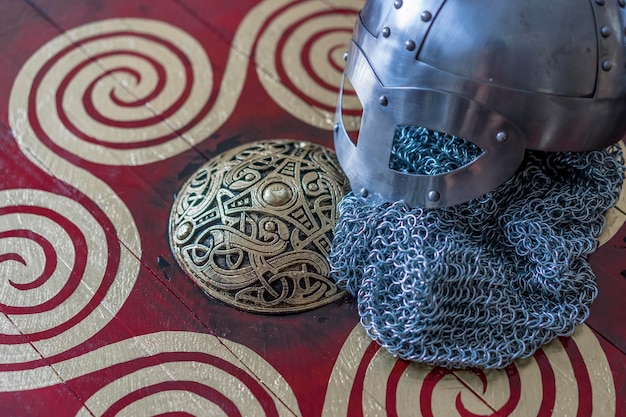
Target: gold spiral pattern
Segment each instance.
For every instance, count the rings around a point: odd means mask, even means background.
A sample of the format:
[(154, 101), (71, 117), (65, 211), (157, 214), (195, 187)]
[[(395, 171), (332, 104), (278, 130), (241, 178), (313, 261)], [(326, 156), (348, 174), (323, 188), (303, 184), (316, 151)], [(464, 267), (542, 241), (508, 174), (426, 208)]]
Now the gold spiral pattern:
[[(185, 413), (196, 416), (242, 415), (267, 416), (291, 416), (300, 414), (296, 399), (286, 382), (278, 372), (252, 350), (231, 341), (221, 340), (209, 335), (189, 332), (157, 332), (122, 341), (75, 359), (74, 364), (66, 363), (58, 364), (61, 369), (79, 364), (81, 373), (92, 372), (110, 367), (116, 363), (126, 362), (128, 371), (122, 376), (105, 385), (87, 399), (77, 416), (92, 416), (115, 415), (142, 416), (162, 415), (166, 413)], [(161, 362), (157, 365), (147, 359), (147, 354), (161, 358)], [(245, 364), (236, 358), (245, 358)]]
[[(73, 193), (75, 199), (45, 191), (24, 189), (3, 191), (3, 224), (5, 240), (0, 266), (9, 274), (25, 274), (20, 281), (7, 281), (1, 284), (10, 289), (2, 295), (5, 315), (0, 316), (0, 352), (1, 362), (18, 366), (2, 382), (0, 390), (14, 391), (30, 384), (32, 379), (49, 384), (59, 383), (59, 376), (48, 368), (42, 359), (70, 351), (91, 338), (110, 323), (126, 301), (137, 280), (142, 252), (140, 235), (129, 209), (110, 186), (79, 165), (76, 156), (91, 149), (94, 153), (84, 157), (95, 162), (120, 164), (121, 160), (112, 154), (111, 142), (102, 141), (98, 148), (82, 147), (90, 142), (67, 134), (80, 100), (88, 100), (89, 95), (77, 96), (78, 103), (70, 100), (67, 91), (79, 91), (90, 79), (95, 90), (110, 82), (103, 74), (112, 75), (104, 69), (94, 67), (86, 42), (82, 45), (80, 39), (94, 39), (105, 27), (121, 29), (124, 21), (115, 22), (98, 22), (66, 32), (77, 42), (72, 44), (65, 35), (55, 38), (36, 51), (23, 66), (13, 83), (9, 103), (9, 120), (13, 134), (25, 157)], [(131, 163), (142, 161), (132, 159), (132, 151), (119, 149)], [(110, 95), (111, 100), (121, 100), (124, 94), (117, 90)], [(58, 66), (61, 61), (70, 66), (70, 72)], [(92, 109), (92, 114), (103, 111)]]
[(358, 324), (344, 343), (330, 378), (324, 406), (323, 416), (346, 415), (376, 416), (385, 413), (398, 416), (447, 417), (455, 416), (468, 417), (499, 415), (514, 416), (547, 416), (557, 409), (562, 415), (593, 416), (615, 415), (616, 397), (612, 375), (607, 359), (597, 338), (587, 326), (581, 325), (571, 338), (558, 339), (539, 350), (532, 358), (521, 360), (503, 370), (483, 370), (452, 371), (399, 360), (370, 340)]
[[(11, 93), (9, 113), (11, 128), (24, 154), (35, 164), (78, 191), (94, 205), (90, 208), (69, 198), (39, 190), (0, 190), (0, 302), (4, 306), (0, 318), (0, 392), (41, 389), (155, 355), (201, 354), (195, 360), (172, 358), (163, 367), (137, 366), (137, 372), (109, 381), (88, 398), (87, 415), (105, 413), (116, 399), (125, 398), (146, 387), (159, 387), (177, 377), (184, 383), (126, 402), (126, 413), (220, 413), (212, 400), (186, 389), (188, 383), (196, 384), (199, 371), (211, 377), (198, 382), (217, 390), (242, 409), (259, 410), (259, 401), (240, 382), (244, 373), (258, 378), (272, 397), (279, 415), (300, 415), (296, 398), (280, 374), (250, 349), (226, 340), (184, 332), (159, 332), (111, 344), (46, 367), (41, 359), (75, 348), (104, 328), (122, 307), (137, 278), (141, 256), (141, 240), (130, 211), (114, 191), (94, 175), (76, 165), (73, 156), (102, 165), (142, 165), (172, 157), (205, 139), (227, 120), (239, 98), (254, 45), (258, 37), (255, 58), (262, 63), (256, 73), (272, 98), (289, 113), (314, 126), (331, 129), (336, 95), (329, 86), (339, 86), (343, 51), (361, 2), (341, 1), (342, 21), (305, 1), (269, 0), (260, 3), (245, 16), (232, 43), (241, 49), (230, 53), (219, 91), (214, 85), (210, 62), (203, 48), (184, 31), (162, 22), (143, 19), (117, 19), (90, 23), (67, 32), (44, 45), (26, 63), (16, 79)], [(580, 407), (580, 396), (570, 388), (582, 364), (595, 363), (596, 369), (586, 368), (594, 404), (607, 404), (615, 415), (615, 394), (609, 366), (594, 334), (584, 326), (571, 339), (582, 357), (574, 361), (567, 341), (556, 341), (543, 351), (555, 373), (556, 405), (574, 414)], [(386, 400), (377, 394), (397, 372), (398, 361), (378, 350), (370, 362), (361, 359), (372, 342), (356, 328), (339, 355), (327, 391), (324, 416), (350, 408), (350, 384), (360, 363), (365, 363), (366, 391), (358, 407), (377, 411)], [(510, 378), (506, 372), (445, 374), (433, 384), (433, 402), (440, 406), (432, 415), (458, 415), (457, 401), (475, 414), (489, 414), (489, 410), (477, 403), (468, 386), (485, 395), (495, 408), (505, 405), (511, 394)], [(432, 371), (413, 364), (402, 371), (395, 385), (398, 398), (409, 399), (407, 408), (398, 400), (397, 415), (414, 415), (422, 406), (416, 404), (416, 394)], [(116, 264), (108, 272), (96, 262), (88, 262), (74, 293), (66, 285), (79, 262), (103, 260), (112, 244), (103, 228), (108, 221), (112, 235), (122, 243)], [(542, 394), (531, 378), (547, 368), (533, 359), (519, 365), (525, 405)], [(183, 54), (191, 63), (195, 99), (185, 101), (185, 109), (194, 100), (203, 106), (194, 108), (192, 119), (169, 99), (183, 97), (191, 79), (179, 76)], [(224, 370), (206, 363), (207, 357), (217, 357), (241, 370), (237, 377), (227, 376), (234, 386), (211, 386)], [(289, 51), (298, 51), (306, 44), (306, 66)], [(108, 288), (95, 303), (90, 291)], [(85, 235), (83, 249), (71, 241), (80, 234)], [(356, 112), (358, 100), (352, 95), (348, 109)], [(134, 44), (138, 34), (128, 34), (130, 28), (142, 34), (140, 44)], [(215, 103), (208, 107), (208, 92), (215, 92)], [(280, 45), (281, 55), (276, 58), (271, 48)], [(522, 415), (524, 409), (520, 404), (511, 415)], [(173, 47), (164, 45), (163, 39), (175, 40)], [(153, 53), (169, 57), (167, 65)], [(94, 41), (101, 35), (108, 47)], [(309, 17), (302, 20), (296, 15), (303, 12)], [(34, 338), (33, 344), (25, 342), (26, 336)], [(111, 287), (101, 285), (112, 278)], [(319, 32), (311, 22), (322, 25)], [(448, 381), (455, 386), (447, 391)]]
[[(189, 149), (191, 143), (206, 138), (205, 134), (198, 135), (196, 130), (201, 121), (211, 116), (209, 101), (213, 88), (213, 76), (209, 60), (202, 46), (192, 37), (180, 29), (159, 21), (127, 18), (107, 20), (87, 24), (68, 31), (67, 35), (57, 37), (38, 50), (24, 66), (14, 85), (21, 97), (13, 97), (20, 102), (14, 120), (19, 136), (21, 124), (27, 120), (38, 136), (51, 149), (68, 152), (88, 161), (109, 165), (140, 165), (164, 159)], [(181, 140), (180, 135), (184, 135), (188, 142)]]
[[(363, 1), (341, 0), (333, 3), (332, 9), (323, 2), (315, 1), (294, 2), (290, 1), (266, 1), (266, 10), (272, 10), (266, 17), (267, 28), (260, 34), (254, 57), (258, 63), (257, 72), (259, 79), (272, 99), (286, 111), (304, 122), (323, 129), (331, 130), (334, 124), (334, 113), (344, 65), (343, 53), (347, 51), (357, 13), (362, 7)], [(344, 107), (348, 126), (355, 126), (360, 120), (360, 105), (353, 91), (347, 89)]]
[(0, 291), (0, 299), (5, 325), (0, 325), (0, 364), (21, 363), (40, 359), (31, 347), (21, 336), (26, 335), (40, 354), (48, 357), (68, 350), (82, 343), (103, 328), (120, 309), (134, 284), (139, 265), (135, 258), (122, 251), (117, 240), (105, 231), (108, 226), (105, 216), (96, 217), (85, 207), (75, 200), (45, 191), (30, 189), (0, 191)]

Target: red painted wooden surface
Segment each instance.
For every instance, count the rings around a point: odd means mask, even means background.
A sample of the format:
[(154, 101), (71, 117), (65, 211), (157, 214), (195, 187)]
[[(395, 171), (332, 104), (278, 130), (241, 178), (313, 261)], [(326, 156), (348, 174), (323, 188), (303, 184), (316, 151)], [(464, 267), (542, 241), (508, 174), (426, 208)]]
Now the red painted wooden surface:
[[(151, 415), (184, 413), (213, 416), (219, 409), (227, 415), (464, 415), (541, 415), (618, 416), (626, 414), (626, 338), (623, 306), (626, 234), (624, 227), (591, 258), (601, 292), (587, 327), (506, 370), (490, 372), (449, 372), (394, 360), (360, 333), (355, 303), (349, 298), (303, 314), (266, 316), (240, 312), (204, 295), (180, 270), (168, 247), (167, 224), (175, 193), (202, 162), (230, 147), (262, 139), (284, 138), (306, 140), (332, 147), (331, 115), (340, 72), (340, 60), (360, 3), (344, 1), (162, 1), (120, 0), (103, 2), (77, 1), (13, 1), (0, 4), (0, 120), (0, 241), (10, 242), (0, 248), (0, 412), (2, 416), (114, 414), (124, 408), (133, 416), (133, 405)], [(157, 92), (173, 86), (175, 92), (160, 97)], [(174, 71), (160, 70), (174, 61)]]

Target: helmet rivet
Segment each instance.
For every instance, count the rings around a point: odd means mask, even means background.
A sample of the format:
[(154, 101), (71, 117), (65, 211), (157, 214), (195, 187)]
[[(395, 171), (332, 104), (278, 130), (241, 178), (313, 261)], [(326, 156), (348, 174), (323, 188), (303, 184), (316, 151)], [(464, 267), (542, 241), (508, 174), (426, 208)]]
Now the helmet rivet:
[(396, 9), (400, 9), (402, 7), (403, 3), (403, 1), (401, 0), (395, 0), (394, 2), (394, 6)]
[(348, 52), (344, 52), (343, 57), (344, 61), (347, 61), (349, 55)]
[(619, 0), (619, 2), (618, 2), (620, 7), (626, 7), (626, 0)]
[(359, 191), (359, 195), (364, 198), (367, 198), (369, 195), (369, 191), (365, 188), (361, 188)]
[(383, 95), (384, 96), (380, 96), (378, 100), (379, 104), (384, 107), (388, 105), (388, 101), (387, 97)]
[(601, 35), (606, 38), (610, 36), (612, 32), (611, 28), (608, 26), (603, 26), (601, 29)]
[(340, 126), (337, 122), (335, 125), (334, 123), (334, 131), (335, 133), (339, 132)]
[(390, 36), (390, 28), (388, 27), (384, 27), (382, 30), (382, 36), (386, 38)]
[(613, 64), (611, 60), (607, 59), (602, 62), (602, 68), (604, 71), (608, 71), (612, 68)]
[(428, 11), (423, 11), (420, 16), (420, 17), (423, 22), (427, 22), (431, 20), (432, 16), (432, 14)]
[(440, 196), (439, 192), (435, 191), (436, 190), (432, 190), (428, 192), (427, 197), (429, 201), (434, 202), (438, 201), (440, 200)]
[(596, 2), (597, 4), (602, 6), (605, 5), (605, 0), (596, 0)]
[(496, 134), (496, 138), (497, 142), (502, 143), (504, 143), (508, 141), (509, 137), (508, 133), (504, 131), (501, 131)]
[(412, 40), (408, 40), (405, 42), (405, 46), (408, 51), (412, 51), (415, 49), (416, 45), (414, 41)]

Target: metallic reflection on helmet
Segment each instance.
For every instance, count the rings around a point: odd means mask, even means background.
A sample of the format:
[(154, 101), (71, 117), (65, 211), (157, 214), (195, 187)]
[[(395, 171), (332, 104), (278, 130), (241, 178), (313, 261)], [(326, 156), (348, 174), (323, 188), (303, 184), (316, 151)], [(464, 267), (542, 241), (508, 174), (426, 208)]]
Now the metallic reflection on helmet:
[[(354, 190), (377, 194), (385, 201), (404, 200), (409, 206), (444, 207), (465, 202), (491, 191), (511, 177), (522, 161), (525, 149), (549, 151), (585, 151), (603, 148), (617, 141), (626, 134), (626, 57), (622, 35), (626, 26), (626, 9), (617, 2), (599, 2), (587, 0), (529, 0), (519, 3), (485, 0), (480, 5), (462, 0), (416, 0), (412, 1), (368, 0), (360, 13), (349, 49), (344, 78), (350, 81), (363, 107), (363, 113), (357, 145), (350, 140), (342, 121), (342, 87), (336, 112), (335, 143), (338, 158)], [(380, 155), (391, 155), (396, 130), (400, 126), (420, 126), (431, 131), (463, 138), (483, 151), (471, 162), (448, 172), (432, 175), (398, 171), (389, 165), (389, 158)]]

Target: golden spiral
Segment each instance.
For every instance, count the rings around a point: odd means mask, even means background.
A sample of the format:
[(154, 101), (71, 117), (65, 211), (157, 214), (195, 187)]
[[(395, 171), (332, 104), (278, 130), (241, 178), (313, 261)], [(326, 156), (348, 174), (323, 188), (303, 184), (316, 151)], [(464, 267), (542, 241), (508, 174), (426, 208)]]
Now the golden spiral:
[[(448, 417), (455, 416), (468, 417), (500, 415), (511, 416), (537, 416), (552, 415), (552, 410), (558, 410), (560, 415), (594, 416), (615, 415), (616, 394), (610, 366), (597, 338), (587, 326), (581, 325), (571, 338), (558, 339), (540, 349), (532, 358), (521, 360), (503, 370), (483, 370), (452, 371), (399, 360), (370, 340), (358, 324), (344, 344), (329, 381), (323, 415), (356, 415), (371, 416), (384, 414), (397, 416)], [(603, 404), (599, 408), (593, 404)]]
[[(241, 345), (209, 335), (189, 332), (157, 332), (122, 341), (78, 358), (72, 363), (58, 365), (62, 369), (70, 366), (74, 369), (81, 363), (81, 372), (92, 372), (110, 367), (117, 363), (126, 363), (124, 375), (116, 378), (102, 387), (85, 401), (85, 406), (78, 412), (78, 416), (126, 415), (133, 416), (147, 416), (177, 413), (198, 416), (240, 415), (245, 416), (289, 416), (300, 415), (299, 407), (294, 395), (280, 374), (253, 351)], [(158, 366), (145, 357), (146, 353), (160, 358)]]
[[(0, 303), (2, 312), (0, 328), (0, 364), (13, 364), (37, 361), (41, 355), (48, 357), (68, 350), (86, 341), (111, 321), (123, 304), (134, 284), (139, 266), (138, 261), (121, 247), (117, 238), (106, 231), (111, 226), (103, 212), (94, 214), (82, 204), (72, 199), (45, 191), (30, 189), (0, 190), (0, 285)], [(24, 340), (23, 335), (27, 336), (32, 345)]]
[[(355, 20), (363, 1), (343, 0), (334, 3), (332, 8), (322, 2), (314, 1), (295, 2), (291, 1), (265, 1), (264, 15), (258, 17), (265, 19), (266, 28), (260, 34), (254, 57), (258, 63), (257, 72), (259, 79), (268, 93), (283, 109), (304, 122), (323, 129), (331, 130), (334, 124), (334, 115), (344, 64), (343, 54), (347, 51)], [(360, 120), (360, 106), (353, 91), (347, 89), (344, 110), (349, 116), (345, 120), (352, 127)]]
[(22, 68), (14, 84), (11, 99), (13, 109), (12, 124), (18, 140), (28, 134), (27, 127), (49, 148), (60, 154), (68, 152), (88, 161), (109, 165), (140, 165), (164, 159), (189, 149), (190, 145), (206, 138), (207, 118), (216, 126), (226, 118), (227, 108), (220, 109), (224, 116), (217, 119), (211, 115), (212, 107), (209, 103), (214, 93), (212, 67), (202, 46), (186, 32), (166, 23), (153, 20), (124, 18), (99, 21), (80, 26), (50, 41), (33, 54)]

